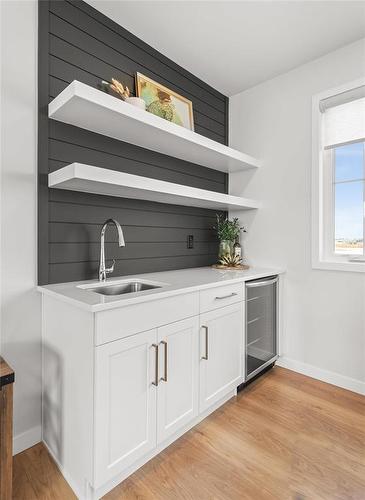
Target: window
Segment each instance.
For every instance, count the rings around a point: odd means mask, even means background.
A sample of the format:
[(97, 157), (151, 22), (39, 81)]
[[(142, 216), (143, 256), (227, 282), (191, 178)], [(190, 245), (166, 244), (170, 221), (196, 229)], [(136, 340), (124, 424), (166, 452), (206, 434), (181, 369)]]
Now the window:
[(365, 81), (358, 81), (351, 84), (320, 95), (313, 98), (313, 158), (312, 181), (312, 255), (313, 267), (318, 268), (357, 271), (365, 271), (365, 248), (364, 244), (365, 226)]
[(335, 147), (332, 154), (333, 158), (333, 173), (334, 215), (334, 252), (338, 255), (347, 255), (350, 257), (364, 255), (364, 194), (365, 190), (364, 159), (364, 141), (342, 146)]

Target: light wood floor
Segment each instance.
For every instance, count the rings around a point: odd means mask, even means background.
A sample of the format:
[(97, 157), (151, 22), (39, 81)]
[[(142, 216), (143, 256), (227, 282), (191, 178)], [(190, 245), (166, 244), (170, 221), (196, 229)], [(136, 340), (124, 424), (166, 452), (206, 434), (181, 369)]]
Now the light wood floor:
[[(108, 500), (214, 500), (264, 500), (268, 499), (323, 500), (365, 500), (365, 397), (352, 393), (281, 368), (275, 367), (209, 417), (104, 497)], [(27, 500), (40, 499), (65, 500), (76, 498), (60, 474), (43, 446), (39, 444), (14, 457), (14, 498)]]

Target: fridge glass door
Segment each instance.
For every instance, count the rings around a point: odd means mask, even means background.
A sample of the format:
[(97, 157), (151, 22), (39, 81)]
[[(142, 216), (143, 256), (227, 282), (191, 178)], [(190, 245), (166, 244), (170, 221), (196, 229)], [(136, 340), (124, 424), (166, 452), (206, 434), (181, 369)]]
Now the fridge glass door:
[(260, 371), (260, 369), (277, 355), (277, 283), (278, 277), (267, 278), (246, 283), (246, 380), (250, 378)]

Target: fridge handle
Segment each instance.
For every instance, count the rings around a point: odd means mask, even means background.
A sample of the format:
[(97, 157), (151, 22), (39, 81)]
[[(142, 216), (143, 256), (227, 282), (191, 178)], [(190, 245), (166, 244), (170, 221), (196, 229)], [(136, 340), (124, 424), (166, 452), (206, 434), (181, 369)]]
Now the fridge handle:
[(278, 282), (279, 277), (275, 277), (275, 278), (268, 280), (262, 281), (258, 281), (246, 282), (246, 287), (248, 288), (252, 288), (257, 287), (270, 285), (275, 283)]

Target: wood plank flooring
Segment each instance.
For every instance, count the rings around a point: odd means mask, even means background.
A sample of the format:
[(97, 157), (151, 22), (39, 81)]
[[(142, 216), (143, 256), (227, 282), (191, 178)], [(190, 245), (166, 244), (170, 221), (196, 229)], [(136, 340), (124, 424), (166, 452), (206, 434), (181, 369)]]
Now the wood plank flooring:
[[(189, 432), (104, 497), (107, 500), (324, 500), (365, 500), (365, 397), (332, 386), (279, 367), (275, 367)], [(66, 500), (75, 498), (44, 447), (40, 444), (14, 457), (14, 498), (27, 500), (40, 499)]]

